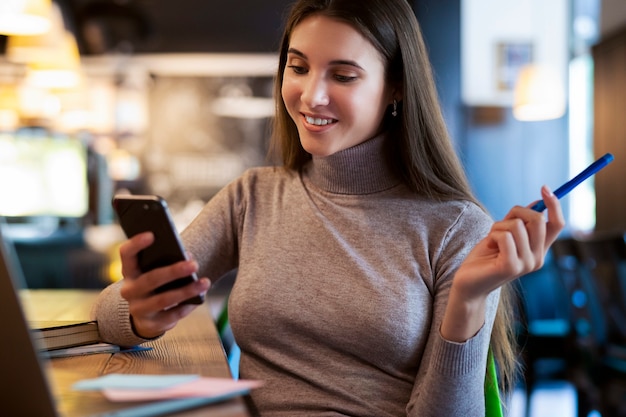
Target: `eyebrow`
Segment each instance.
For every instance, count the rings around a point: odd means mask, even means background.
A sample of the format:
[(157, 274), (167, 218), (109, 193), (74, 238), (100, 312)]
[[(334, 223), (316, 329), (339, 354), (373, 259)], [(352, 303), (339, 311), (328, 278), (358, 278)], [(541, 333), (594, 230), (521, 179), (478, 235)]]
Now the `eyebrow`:
[[(345, 65), (352, 66), (359, 69), (364, 70), (357, 62), (350, 60), (343, 60), (337, 59), (339, 60), (333, 60), (329, 63), (332, 65)], [(302, 52), (294, 48), (289, 48), (287, 52), (289, 53), (287, 54), (293, 54), (305, 59), (307, 59), (307, 56)]]

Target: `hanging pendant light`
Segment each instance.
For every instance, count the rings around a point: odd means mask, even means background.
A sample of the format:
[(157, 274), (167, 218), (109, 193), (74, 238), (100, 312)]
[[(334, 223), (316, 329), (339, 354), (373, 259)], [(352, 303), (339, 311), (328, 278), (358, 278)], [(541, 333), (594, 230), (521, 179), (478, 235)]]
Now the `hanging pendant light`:
[(55, 55), (43, 57), (27, 64), (26, 83), (39, 88), (63, 89), (76, 87), (81, 82), (80, 61), (80, 57), (75, 37), (68, 30), (63, 35), (63, 40)]
[(25, 64), (27, 69), (26, 81), (29, 85), (41, 88), (74, 88), (80, 81), (80, 58), (76, 40), (73, 34), (65, 29), (62, 13), (58, 5), (52, 3), (48, 11), (48, 19), (50, 26), (46, 33), (32, 36), (20, 35), (8, 36), (6, 51), (7, 60), (14, 63)]
[(513, 114), (516, 119), (523, 121), (537, 121), (554, 119), (562, 117), (565, 112), (565, 94), (562, 82), (556, 73), (549, 68), (536, 65), (527, 65), (521, 69), (520, 74), (516, 83), (514, 93), (514, 97)]
[(35, 35), (42, 34), (48, 31), (50, 27), (49, 13), (51, 5), (51, 0), (0, 0), (0, 34), (5, 35)]
[(12, 35), (7, 38), (5, 54), (8, 61), (20, 64), (25, 64), (39, 60), (48, 60), (53, 59), (64, 42), (65, 30), (63, 18), (60, 8), (57, 4), (52, 4), (48, 13), (48, 21), (50, 24), (48, 30), (44, 33), (36, 35)]

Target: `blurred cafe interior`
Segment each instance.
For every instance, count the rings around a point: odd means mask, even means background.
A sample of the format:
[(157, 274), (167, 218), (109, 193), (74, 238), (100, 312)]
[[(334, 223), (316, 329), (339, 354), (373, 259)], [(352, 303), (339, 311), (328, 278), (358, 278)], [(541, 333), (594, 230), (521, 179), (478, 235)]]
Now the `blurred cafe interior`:
[[(5, 220), (6, 235), (14, 242), (29, 288), (100, 288), (120, 278), (117, 249), (124, 237), (111, 210), (111, 199), (115, 193), (158, 194), (166, 199), (181, 230), (218, 189), (250, 167), (264, 164), (273, 111), (272, 86), (282, 19), (291, 0), (232, 0), (228, 2), (201, 0), (1, 0), (0, 5), (0, 214)], [(566, 379), (579, 389), (579, 410), (588, 410), (606, 394), (616, 403), (626, 404), (626, 356), (607, 357), (609, 350), (626, 351), (626, 185), (626, 1), (618, 0), (409, 0), (420, 22), (431, 58), (447, 124), (476, 194), (495, 219), (503, 217), (512, 205), (526, 205), (539, 198), (541, 184), (556, 188), (606, 152), (613, 153), (615, 161), (562, 200), (568, 225), (541, 271), (519, 280), (522, 297), (520, 339), (525, 345), (525, 376), (528, 385), (550, 378)], [(581, 355), (612, 375), (600, 381), (582, 363)], [(604, 363), (610, 361), (620, 362), (614, 369)]]

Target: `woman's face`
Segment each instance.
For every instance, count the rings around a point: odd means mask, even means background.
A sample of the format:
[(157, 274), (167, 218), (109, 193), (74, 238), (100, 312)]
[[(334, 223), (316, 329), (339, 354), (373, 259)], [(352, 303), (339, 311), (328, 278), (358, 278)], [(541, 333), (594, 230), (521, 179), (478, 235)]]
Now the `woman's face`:
[(383, 59), (375, 47), (350, 25), (324, 16), (313, 15), (300, 22), (292, 31), (282, 86), (282, 96), (289, 114), (296, 124), (303, 148), (312, 155), (327, 156), (361, 143), (375, 136), (379, 131), (386, 108), (394, 100), (385, 80)]

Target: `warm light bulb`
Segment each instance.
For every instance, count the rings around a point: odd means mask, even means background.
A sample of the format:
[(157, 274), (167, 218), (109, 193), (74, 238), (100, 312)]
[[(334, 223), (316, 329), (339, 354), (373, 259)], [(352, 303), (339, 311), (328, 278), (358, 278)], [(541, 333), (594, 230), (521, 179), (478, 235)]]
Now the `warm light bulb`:
[(54, 57), (50, 57), (32, 62), (27, 67), (27, 71), (26, 82), (30, 85), (41, 88), (72, 88), (78, 85), (81, 81), (80, 66), (80, 58), (75, 38), (70, 32), (66, 32), (62, 46)]
[(548, 68), (533, 65), (529, 65), (522, 68), (515, 87), (514, 98), (513, 114), (516, 119), (523, 121), (536, 121), (554, 119), (562, 117), (565, 112), (565, 95), (561, 81), (556, 73)]
[(25, 64), (36, 61), (48, 61), (54, 59), (63, 45), (65, 34), (65, 28), (62, 13), (58, 5), (54, 4), (49, 8), (48, 19), (50, 23), (50, 27), (45, 33), (36, 35), (12, 35), (7, 38), (6, 47), (6, 57), (8, 61), (12, 62)]
[(51, 0), (2, 0), (0, 3), (0, 34), (7, 35), (37, 35), (45, 33), (50, 29), (51, 23), (49, 19), (49, 13), (51, 6)]

